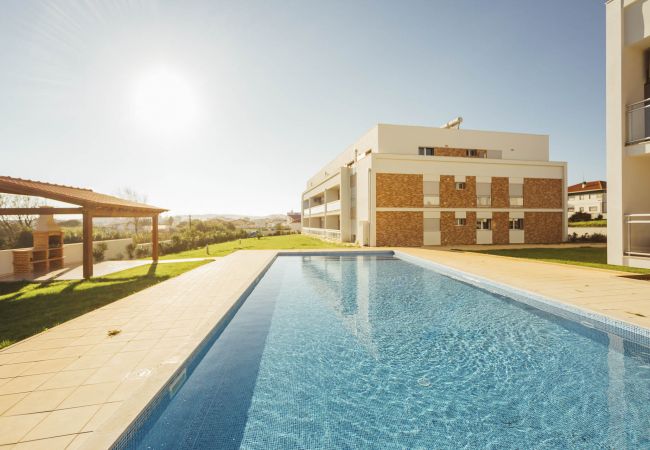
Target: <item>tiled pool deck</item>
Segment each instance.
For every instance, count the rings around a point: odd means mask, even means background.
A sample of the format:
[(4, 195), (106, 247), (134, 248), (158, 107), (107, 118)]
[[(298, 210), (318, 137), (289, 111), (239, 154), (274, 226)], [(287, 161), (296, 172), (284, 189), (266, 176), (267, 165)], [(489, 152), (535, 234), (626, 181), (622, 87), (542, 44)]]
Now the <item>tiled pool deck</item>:
[[(107, 448), (147, 404), (273, 259), (277, 251), (241, 251), (222, 259), (219, 263), (211, 263), (118, 301), (0, 351), (0, 449), (13, 448)], [(425, 249), (399, 249), (406, 253), (590, 310), (650, 329), (650, 282), (620, 278), (622, 273), (478, 254)], [(107, 330), (118, 329), (122, 332), (114, 337), (107, 337)], [(332, 249), (337, 253), (346, 249)]]

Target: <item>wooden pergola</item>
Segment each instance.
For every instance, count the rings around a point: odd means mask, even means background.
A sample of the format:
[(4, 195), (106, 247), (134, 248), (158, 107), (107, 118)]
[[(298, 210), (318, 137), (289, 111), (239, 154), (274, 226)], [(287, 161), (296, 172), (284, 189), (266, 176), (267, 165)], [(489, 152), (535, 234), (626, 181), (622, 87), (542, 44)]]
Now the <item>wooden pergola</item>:
[(85, 279), (93, 276), (93, 217), (150, 217), (152, 221), (152, 258), (154, 262), (159, 259), (158, 236), (158, 215), (168, 210), (95, 192), (89, 189), (73, 187), (4, 176), (0, 176), (0, 193), (40, 197), (74, 205), (78, 207), (46, 207), (24, 208), (0, 208), (0, 215), (83, 215), (83, 275)]

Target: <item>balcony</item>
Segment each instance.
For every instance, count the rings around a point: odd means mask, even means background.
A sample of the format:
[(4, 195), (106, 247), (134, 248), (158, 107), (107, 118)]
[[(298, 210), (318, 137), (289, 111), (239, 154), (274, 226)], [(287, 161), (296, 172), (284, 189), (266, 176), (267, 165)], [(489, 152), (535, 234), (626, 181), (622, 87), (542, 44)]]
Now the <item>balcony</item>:
[(321, 204), (319, 205), (312, 206), (310, 210), (311, 214), (312, 215), (325, 213), (325, 204)]
[(627, 256), (650, 257), (650, 214), (637, 213), (625, 215), (625, 221), (627, 229), (627, 237), (624, 254)]
[(627, 132), (626, 145), (632, 145), (643, 142), (650, 141), (650, 99), (645, 99), (627, 106)]
[(481, 195), (477, 196), (477, 206), (480, 207), (490, 207), (491, 205), (491, 196), (487, 195)]
[(326, 204), (326, 212), (328, 213), (339, 212), (341, 208), (340, 204), (340, 200), (336, 200), (330, 202)]

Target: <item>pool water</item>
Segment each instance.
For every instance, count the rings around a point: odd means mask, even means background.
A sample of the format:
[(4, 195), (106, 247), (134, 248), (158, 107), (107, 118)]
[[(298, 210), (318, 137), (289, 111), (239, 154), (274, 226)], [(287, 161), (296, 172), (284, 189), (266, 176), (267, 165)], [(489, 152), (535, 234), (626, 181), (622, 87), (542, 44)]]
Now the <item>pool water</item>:
[(133, 448), (244, 448), (248, 449), (403, 448), (650, 448), (650, 351), (642, 346), (550, 314), (390, 256), (279, 256), (233, 317), (189, 371), (183, 385), (162, 401), (128, 445)]

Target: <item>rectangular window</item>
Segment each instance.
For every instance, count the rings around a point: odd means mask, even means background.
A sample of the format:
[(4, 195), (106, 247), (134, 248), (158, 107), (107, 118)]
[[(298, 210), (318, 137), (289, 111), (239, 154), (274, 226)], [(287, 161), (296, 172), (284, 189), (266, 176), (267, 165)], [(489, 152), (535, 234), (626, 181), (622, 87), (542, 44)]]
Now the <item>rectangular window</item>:
[(518, 207), (523, 206), (523, 184), (518, 184), (510, 183), (509, 187), (510, 207)]
[(427, 206), (439, 206), (440, 202), (439, 189), (439, 182), (435, 181), (423, 181), (424, 205)]
[(465, 226), (466, 224), (466, 218), (456, 218), (455, 221), (455, 225), (458, 226)]
[(575, 208), (573, 207), (569, 207), (568, 210), (568, 212), (574, 212), (575, 210)]
[(523, 230), (524, 228), (524, 219), (522, 218), (514, 218), (509, 220), (509, 229), (512, 230)]
[(424, 221), (424, 232), (436, 232), (440, 231), (440, 219), (438, 218), (425, 218)]
[(466, 156), (471, 157), (478, 157), (479, 155), (479, 154), (478, 150), (474, 149), (469, 149), (467, 150), (466, 151)]
[(491, 183), (476, 183), (477, 202), (477, 206), (482, 207), (486, 207), (491, 205)]
[(464, 182), (456, 182), (455, 185), (455, 189), (458, 190), (465, 190), (466, 188), (466, 183)]
[(477, 219), (476, 224), (476, 229), (479, 230), (491, 230), (491, 219), (485, 218), (481, 218), (483, 219)]
[(589, 211), (591, 212), (595, 212), (597, 211), (597, 207), (593, 206), (591, 206), (590, 208), (589, 206)]
[(418, 148), (419, 152), (419, 155), (426, 156), (434, 156), (435, 150), (434, 152), (434, 148), (430, 147), (420, 147)]

